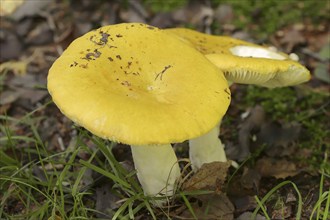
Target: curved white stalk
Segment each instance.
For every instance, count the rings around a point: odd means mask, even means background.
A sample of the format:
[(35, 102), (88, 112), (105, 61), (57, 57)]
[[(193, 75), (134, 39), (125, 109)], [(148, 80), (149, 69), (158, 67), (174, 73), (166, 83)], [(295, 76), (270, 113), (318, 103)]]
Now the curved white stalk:
[(222, 144), (220, 139), (218, 137), (220, 129), (220, 124), (217, 124), (212, 130), (205, 134), (199, 137), (192, 139), (189, 140), (189, 155), (192, 166), (192, 169), (195, 171), (201, 167), (204, 163), (208, 163), (216, 161), (222, 162), (226, 162), (227, 160), (224, 149), (224, 145)]
[(169, 196), (173, 195), (175, 190), (175, 181), (179, 178), (180, 174), (180, 170), (177, 158), (171, 144), (165, 144), (163, 145), (157, 145), (135, 146), (131, 146), (132, 155), (138, 178), (142, 186), (145, 195), (156, 196), (164, 195)]

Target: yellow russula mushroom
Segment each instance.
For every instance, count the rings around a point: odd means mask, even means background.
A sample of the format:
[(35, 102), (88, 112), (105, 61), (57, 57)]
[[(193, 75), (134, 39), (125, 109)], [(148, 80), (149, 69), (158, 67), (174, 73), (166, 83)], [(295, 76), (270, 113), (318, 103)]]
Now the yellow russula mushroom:
[(260, 57), (256, 58), (252, 57), (245, 57), (235, 56), (228, 54), (207, 54), (206, 57), (214, 64), (225, 73), (226, 79), (230, 81), (235, 83), (248, 84), (252, 84), (265, 87), (271, 88), (289, 86), (300, 84), (305, 82), (310, 79), (310, 72), (303, 66), (299, 63), (290, 59), (280, 60), (273, 58), (264, 58)]
[[(257, 45), (252, 43), (230, 37), (209, 35), (185, 28), (172, 28), (165, 31), (177, 37), (189, 45), (195, 48), (203, 54), (224, 73), (227, 80), (236, 83), (249, 84), (253, 84), (270, 88), (296, 85), (310, 80), (310, 72), (298, 62), (298, 56), (294, 54), (289, 55), (277, 51), (276, 48)], [(214, 161), (227, 161), (224, 150), (224, 146), (218, 138), (220, 122), (217, 126), (208, 133), (194, 139), (190, 140), (190, 158), (194, 169), (200, 168), (203, 163), (208, 163)], [(217, 147), (220, 153), (214, 154), (203, 151), (207, 145), (215, 152)]]
[(266, 47), (230, 37), (224, 36), (216, 36), (207, 34), (184, 28), (172, 28), (170, 29), (166, 29), (167, 32), (178, 37), (189, 45), (195, 48), (202, 53), (213, 63), (224, 72), (226, 79), (234, 83), (253, 84), (270, 88), (288, 86), (300, 84), (309, 80), (310, 78), (310, 72), (298, 62), (298, 56), (294, 54), (287, 55), (278, 51), (273, 47)]
[(106, 26), (90, 32), (73, 41), (58, 59), (54, 63), (49, 71), (48, 80), (48, 89), (54, 102), (65, 115), (97, 136), (130, 145), (138, 177), (146, 195), (162, 194), (169, 195), (173, 193), (175, 181), (180, 176), (180, 171), (175, 154), (170, 143), (179, 142), (200, 136), (209, 131), (219, 122), (226, 111), (230, 102), (230, 93), (227, 82), (220, 70), (196, 50), (166, 32), (155, 27), (139, 23), (125, 23), (114, 25)]

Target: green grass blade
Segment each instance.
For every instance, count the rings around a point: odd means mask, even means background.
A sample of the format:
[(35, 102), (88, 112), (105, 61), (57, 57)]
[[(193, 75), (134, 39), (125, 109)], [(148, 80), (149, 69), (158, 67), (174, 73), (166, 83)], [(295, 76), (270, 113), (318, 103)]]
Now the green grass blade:
[(189, 201), (186, 196), (182, 193), (180, 193), (181, 196), (186, 206), (192, 215), (194, 219), (198, 219), (197, 216), (196, 216), (194, 211)]
[(87, 167), (105, 176), (109, 178), (115, 182), (127, 188), (131, 188), (129, 184), (116, 176), (113, 174), (98, 167), (88, 162), (83, 160), (79, 160), (80, 163), (86, 167)]
[(254, 198), (255, 198), (257, 203), (262, 211), (263, 211), (264, 215), (265, 216), (267, 220), (270, 220), (270, 218), (264, 206), (257, 196), (254, 196)]
[(303, 204), (301, 195), (298, 188), (297, 188), (296, 184), (295, 184), (291, 181), (283, 181), (283, 182), (272, 188), (263, 198), (260, 202), (259, 205), (254, 211), (252, 215), (252, 219), (255, 219), (258, 212), (265, 203), (270, 197), (273, 194), (279, 189), (285, 185), (290, 184), (293, 186), (298, 196), (298, 207), (296, 217), (297, 220), (300, 220), (301, 218), (302, 208), (302, 204)]

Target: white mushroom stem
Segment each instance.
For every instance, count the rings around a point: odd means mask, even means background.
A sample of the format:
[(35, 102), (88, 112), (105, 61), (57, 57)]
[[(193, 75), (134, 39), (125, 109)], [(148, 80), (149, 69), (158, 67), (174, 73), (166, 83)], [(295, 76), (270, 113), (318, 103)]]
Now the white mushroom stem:
[(199, 169), (204, 163), (208, 163), (216, 161), (222, 162), (226, 162), (227, 160), (224, 149), (224, 145), (222, 144), (220, 139), (218, 137), (220, 129), (220, 124), (217, 124), (212, 130), (205, 134), (199, 137), (192, 139), (189, 140), (189, 155), (192, 166), (192, 169), (195, 171)]
[(179, 178), (180, 174), (180, 170), (177, 158), (171, 144), (165, 144), (163, 145), (134, 146), (131, 146), (131, 148), (133, 159), (137, 173), (138, 178), (142, 186), (145, 195), (155, 196), (158, 195), (172, 196), (175, 190), (175, 181)]

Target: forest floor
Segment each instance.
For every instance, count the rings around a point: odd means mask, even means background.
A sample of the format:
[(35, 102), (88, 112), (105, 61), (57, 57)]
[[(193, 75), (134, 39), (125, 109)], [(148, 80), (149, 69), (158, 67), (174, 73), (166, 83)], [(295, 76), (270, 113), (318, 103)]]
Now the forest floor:
[[(329, 163), (330, 135), (330, 77), (329, 73), (330, 47), (329, 35), (330, 1), (296, 1), (292, 0), (278, 1), (231, 1), (227, 0), (199, 1), (91, 1), (87, 0), (53, 1), (41, 1), (34, 0), (1, 17), (0, 44), (0, 219), (141, 219), (329, 219), (330, 193), (330, 167)], [(273, 45), (285, 53), (297, 53), (299, 61), (311, 71), (312, 78), (309, 82), (293, 87), (270, 89), (248, 85), (231, 85), (232, 102), (222, 122), (220, 138), (225, 145), (228, 158), (238, 162), (239, 169), (231, 167), (223, 172), (218, 172), (226, 165), (215, 163), (193, 175), (188, 165), (188, 146), (186, 142), (173, 145), (178, 157), (182, 159), (181, 166), (189, 177), (168, 205), (162, 208), (153, 207), (140, 188), (136, 179), (129, 146), (112, 143), (94, 136), (65, 117), (52, 101), (46, 87), (47, 74), (50, 67), (72, 40), (91, 30), (101, 26), (123, 22), (143, 22), (160, 28), (187, 27), (203, 32), (231, 36), (259, 44)], [(221, 178), (224, 182), (219, 183), (216, 178)]]

